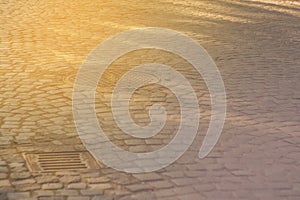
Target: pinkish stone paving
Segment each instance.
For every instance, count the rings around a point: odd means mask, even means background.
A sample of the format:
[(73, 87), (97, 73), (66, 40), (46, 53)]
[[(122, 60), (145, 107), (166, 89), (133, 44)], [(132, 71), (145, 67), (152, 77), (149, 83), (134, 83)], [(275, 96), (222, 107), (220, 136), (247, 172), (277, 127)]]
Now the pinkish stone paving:
[[(0, 200), (47, 200), (150, 199), (207, 199), (212, 200), (225, 199), (300, 200), (300, 92), (299, 88), (300, 72), (300, 3), (295, 0), (262, 0), (244, 1), (240, 0), (194, 1), (190, 0), (126, 1), (119, 0), (105, 1), (53, 1), (49, 2), (33, 1), (0, 1), (1, 17), (0, 96)], [(30, 170), (23, 155), (47, 152), (85, 152), (86, 150), (77, 134), (72, 112), (72, 92), (74, 80), (81, 65), (90, 51), (105, 39), (120, 32), (140, 27), (159, 27), (172, 29), (184, 33), (198, 42), (206, 49), (218, 66), (223, 79), (227, 95), (227, 118), (221, 136), (213, 150), (205, 159), (198, 159), (198, 151), (207, 129), (210, 118), (210, 96), (201, 77), (194, 76), (188, 63), (170, 53), (147, 50), (132, 52), (113, 63), (114, 66), (126, 68), (147, 61), (163, 63), (173, 67), (189, 78), (195, 85), (200, 105), (200, 128), (193, 144), (183, 156), (170, 166), (150, 173), (132, 174), (116, 171), (99, 162), (99, 169), (94, 168), (40, 172)], [(104, 128), (112, 142), (128, 151), (141, 152), (159, 149), (172, 139), (174, 130), (178, 123), (174, 120), (167, 123), (163, 133), (147, 140), (136, 139), (122, 134), (114, 122), (108, 104), (110, 95), (106, 93), (123, 71), (111, 69), (106, 75), (105, 81), (97, 88), (96, 107), (99, 122)], [(164, 88), (153, 85), (142, 90), (133, 97), (136, 103), (132, 106), (133, 118), (141, 125), (149, 123), (147, 112), (149, 100), (162, 102), (174, 119), (178, 114), (178, 105), (175, 98)]]

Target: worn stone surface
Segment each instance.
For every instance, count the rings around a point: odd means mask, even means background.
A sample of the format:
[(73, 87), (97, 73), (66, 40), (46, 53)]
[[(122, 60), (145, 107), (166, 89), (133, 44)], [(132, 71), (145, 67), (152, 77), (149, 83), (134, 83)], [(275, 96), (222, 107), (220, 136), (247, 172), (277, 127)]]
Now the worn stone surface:
[[(81, 199), (86, 200), (109, 199), (247, 199), (251, 200), (270, 199), (300, 199), (300, 92), (299, 88), (300, 72), (300, 4), (297, 0), (280, 1), (264, 0), (248, 1), (236, 0), (202, 1), (180, 0), (134, 1), (130, 0), (94, 1), (48, 1), (0, 1), (1, 36), (0, 50), (0, 199)], [(149, 123), (148, 109), (152, 102), (160, 102), (167, 110), (170, 118), (162, 132), (149, 139), (138, 139), (122, 133), (115, 123), (109, 105), (114, 82), (129, 68), (147, 62), (163, 63), (172, 67), (189, 79), (195, 90), (199, 99), (201, 122), (197, 137), (192, 145), (184, 155), (173, 164), (156, 172), (141, 174), (128, 174), (111, 169), (102, 164), (100, 170), (42, 172), (30, 172), (23, 157), (23, 153), (86, 150), (77, 134), (72, 112), (72, 89), (77, 72), (85, 59), (92, 49), (107, 38), (122, 31), (142, 27), (163, 27), (181, 32), (193, 38), (207, 50), (218, 67), (223, 79), (227, 95), (227, 117), (221, 137), (211, 153), (203, 160), (198, 159), (198, 152), (206, 133), (211, 115), (210, 95), (202, 78), (194, 73), (189, 63), (172, 53), (146, 49), (128, 53), (112, 64), (108, 73), (104, 74), (103, 81), (97, 88), (95, 107), (99, 122), (109, 139), (123, 149), (134, 152), (154, 151), (161, 148), (171, 141), (178, 126), (179, 106), (175, 96), (164, 88), (154, 85), (145, 87), (135, 93), (130, 106), (132, 117), (138, 125), (145, 125)]]

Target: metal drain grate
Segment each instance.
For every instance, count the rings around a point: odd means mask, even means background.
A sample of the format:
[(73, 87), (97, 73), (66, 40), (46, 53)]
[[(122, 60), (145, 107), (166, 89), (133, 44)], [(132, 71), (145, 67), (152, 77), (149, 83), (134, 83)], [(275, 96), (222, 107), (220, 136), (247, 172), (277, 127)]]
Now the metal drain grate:
[(24, 154), (24, 157), (27, 163), (28, 168), (32, 171), (37, 172), (50, 172), (57, 171), (72, 170), (95, 169), (99, 169), (99, 166), (95, 159), (86, 151), (87, 152), (60, 152), (38, 153), (32, 153)]

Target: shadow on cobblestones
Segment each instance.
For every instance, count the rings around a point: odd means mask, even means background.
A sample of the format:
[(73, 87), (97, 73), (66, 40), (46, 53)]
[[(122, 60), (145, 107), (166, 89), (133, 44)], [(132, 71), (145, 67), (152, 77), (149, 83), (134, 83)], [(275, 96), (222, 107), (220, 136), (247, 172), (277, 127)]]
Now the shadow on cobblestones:
[[(0, 199), (91, 199), (236, 199), (300, 199), (300, 193), (300, 161), (300, 119), (299, 110), (300, 50), (300, 5), (298, 1), (272, 1), (268, 0), (246, 1), (233, 0), (199, 1), (168, 0), (150, 1), (59, 1), (44, 2), (38, 1), (5, 1), (0, 2), (1, 15), (0, 80)], [(182, 32), (193, 38), (206, 48), (217, 64), (224, 80), (228, 99), (228, 110), (226, 122), (221, 138), (212, 153), (202, 161), (198, 159), (197, 154), (209, 122), (210, 112), (210, 101), (206, 86), (200, 77), (197, 87), (201, 112), (201, 127), (195, 141), (186, 154), (171, 166), (153, 173), (133, 175), (117, 172), (104, 166), (100, 170), (68, 171), (49, 173), (34, 173), (29, 171), (22, 154), (32, 152), (81, 151), (85, 149), (77, 136), (72, 114), (72, 88), (77, 71), (88, 54), (93, 48), (106, 38), (124, 30), (149, 26), (169, 28)], [(172, 131), (176, 126), (176, 99), (170, 99), (169, 109), (174, 112), (165, 134), (147, 141), (134, 140), (122, 137), (116, 127), (107, 124), (107, 130), (115, 143), (129, 150), (137, 152), (159, 148), (172, 138)], [(162, 54), (154, 59), (173, 65), (194, 80), (187, 65), (171, 55)], [(121, 64), (134, 64), (155, 57), (149, 52), (139, 51), (119, 60)], [(99, 122), (108, 118), (102, 119), (103, 113), (109, 115), (104, 104), (106, 96), (101, 93), (109, 89), (109, 85), (101, 89), (100, 84), (96, 104)], [(144, 112), (147, 102), (132, 109), (140, 124), (147, 123), (148, 118)], [(163, 89), (155, 86), (148, 86), (144, 91)], [(142, 89), (134, 98), (139, 98), (144, 95)], [(130, 59), (138, 55), (136, 60)], [(150, 57), (144, 56), (146, 52)]]

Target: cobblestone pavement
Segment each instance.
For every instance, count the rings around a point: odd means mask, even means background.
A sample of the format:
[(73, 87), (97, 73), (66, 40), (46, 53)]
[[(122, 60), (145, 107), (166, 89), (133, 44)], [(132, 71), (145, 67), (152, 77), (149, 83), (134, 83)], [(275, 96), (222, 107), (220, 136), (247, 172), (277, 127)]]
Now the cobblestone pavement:
[[(66, 199), (70, 200), (127, 199), (258, 199), (300, 199), (300, 92), (299, 88), (300, 72), (300, 4), (298, 0), (255, 0), (251, 1), (233, 0), (198, 1), (180, 0), (134, 1), (130, 0), (94, 1), (26, 1), (1, 0), (0, 5), (1, 10), (0, 99), (0, 199)], [(72, 91), (74, 78), (81, 64), (92, 49), (106, 38), (122, 31), (135, 28), (151, 26), (169, 28), (182, 32), (193, 38), (206, 48), (218, 66), (223, 78), (227, 94), (227, 117), (221, 137), (212, 152), (203, 160), (198, 160), (198, 150), (207, 129), (210, 116), (210, 105), (209, 94), (202, 80), (190, 73), (188, 64), (171, 54), (146, 50), (134, 51), (112, 64), (122, 67), (138, 64), (146, 60), (163, 62), (176, 68), (195, 82), (200, 82), (195, 87), (198, 92), (201, 111), (201, 127), (194, 143), (184, 155), (172, 165), (156, 172), (141, 174), (128, 174), (108, 168), (100, 163), (101, 169), (88, 169), (79, 171), (61, 171), (42, 173), (30, 172), (22, 154), (27, 153), (85, 150), (76, 132), (72, 114)], [(106, 75), (108, 81), (97, 89), (96, 108), (98, 117), (112, 141), (130, 151), (139, 152), (158, 148), (170, 141), (175, 121), (167, 124), (166, 133), (147, 140), (134, 139), (126, 136), (122, 137), (112, 120), (106, 102), (110, 97), (105, 93), (111, 88), (111, 83), (121, 75), (122, 70), (111, 70)], [(176, 100), (161, 88), (153, 85), (136, 94), (136, 99), (142, 98), (151, 91), (160, 90), (162, 95), (153, 97), (153, 101), (165, 101), (167, 108), (173, 111), (173, 115), (177, 116)], [(139, 124), (147, 123), (149, 119), (145, 111), (148, 103), (132, 103), (133, 116)]]

